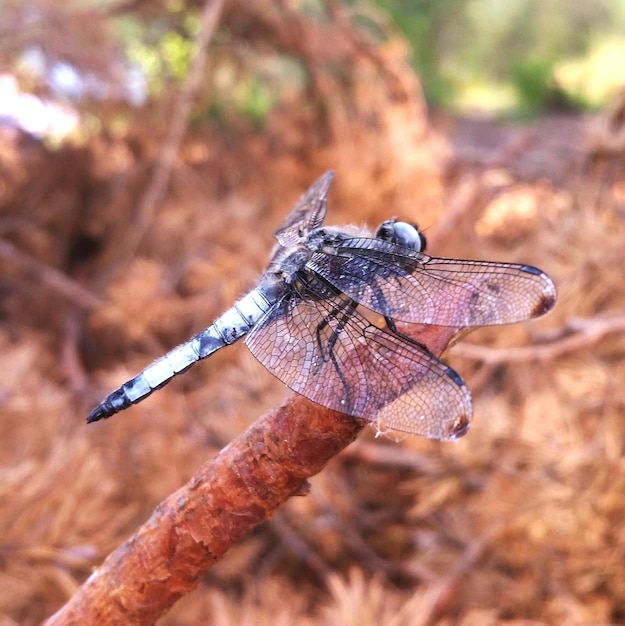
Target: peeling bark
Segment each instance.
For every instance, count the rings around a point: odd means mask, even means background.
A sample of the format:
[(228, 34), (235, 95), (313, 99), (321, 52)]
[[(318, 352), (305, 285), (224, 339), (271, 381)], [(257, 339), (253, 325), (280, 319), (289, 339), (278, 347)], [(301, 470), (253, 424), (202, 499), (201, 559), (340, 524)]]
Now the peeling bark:
[(272, 515), (290, 496), (302, 492), (307, 478), (319, 472), (332, 457), (354, 440), (367, 422), (319, 407), (300, 396), (293, 396), (282, 406), (269, 412), (219, 453), (214, 459), (204, 464), (187, 484), (172, 494), (158, 506), (148, 521), (142, 526), (98, 568), (64, 607), (46, 622), (47, 626), (77, 624), (116, 624), (139, 625), (152, 624), (181, 597), (195, 588), (199, 579), (234, 543)]

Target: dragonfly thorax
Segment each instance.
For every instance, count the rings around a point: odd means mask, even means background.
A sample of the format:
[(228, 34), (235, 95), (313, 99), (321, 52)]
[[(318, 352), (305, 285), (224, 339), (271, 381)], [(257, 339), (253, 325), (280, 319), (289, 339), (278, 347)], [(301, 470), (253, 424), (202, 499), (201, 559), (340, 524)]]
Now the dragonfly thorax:
[(297, 278), (302, 269), (304, 268), (312, 253), (303, 242), (289, 247), (278, 246), (271, 260), (268, 272), (264, 275), (271, 274), (275, 276), (274, 280), (281, 283), (285, 286), (292, 285)]

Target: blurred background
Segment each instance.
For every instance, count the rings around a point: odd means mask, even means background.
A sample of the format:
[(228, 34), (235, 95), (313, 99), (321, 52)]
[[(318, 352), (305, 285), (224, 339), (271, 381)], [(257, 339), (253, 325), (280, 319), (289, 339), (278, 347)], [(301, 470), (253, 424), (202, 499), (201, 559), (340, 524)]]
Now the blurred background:
[(0, 0), (0, 624), (36, 624), (59, 608), (97, 565), (206, 460), (288, 393), (240, 344), (224, 350), (138, 405), (104, 423), (85, 426), (85, 416), (101, 398), (173, 346), (202, 329), (256, 281), (267, 260), (274, 230), (302, 191), (328, 168), (336, 171), (326, 223), (378, 223), (394, 215), (425, 229), (432, 255), (530, 263), (547, 271), (559, 287), (559, 301), (549, 317), (530, 323), (475, 331), (446, 355), (474, 393), (474, 426), (459, 443), (375, 438), (371, 428), (313, 480), (310, 495), (292, 499), (277, 515), (229, 552), (159, 624), (197, 624), (613, 624), (625, 622), (625, 466), (623, 462), (625, 397), (625, 4), (617, 0), (589, 3), (475, 0), (405, 1), (278, 0), (183, 2), (179, 0)]

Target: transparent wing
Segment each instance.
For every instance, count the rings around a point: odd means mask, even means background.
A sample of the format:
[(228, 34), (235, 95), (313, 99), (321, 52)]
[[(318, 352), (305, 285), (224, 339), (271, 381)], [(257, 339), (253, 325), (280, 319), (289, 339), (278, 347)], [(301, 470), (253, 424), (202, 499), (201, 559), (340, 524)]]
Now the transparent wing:
[(289, 247), (297, 243), (311, 230), (319, 226), (324, 220), (327, 209), (327, 194), (333, 180), (334, 175), (333, 171), (327, 171), (303, 194), (283, 222), (274, 235), (282, 246)]
[(253, 355), (272, 373), (293, 390), (326, 407), (377, 422), (384, 426), (404, 432), (442, 440), (458, 438), (468, 431), (472, 413), (470, 393), (460, 377), (425, 349), (371, 324), (353, 308), (354, 302), (340, 294), (326, 295), (320, 299), (303, 299), (296, 297), (277, 303), (248, 335), (245, 341)]
[(325, 251), (315, 253), (306, 265), (338, 289), (364, 306), (385, 316), (407, 322), (459, 327), (466, 327), (512, 323), (540, 316), (552, 308), (556, 298), (555, 285), (545, 273), (533, 266), (518, 264), (436, 258), (393, 243), (370, 238), (350, 238), (339, 243), (330, 255)]

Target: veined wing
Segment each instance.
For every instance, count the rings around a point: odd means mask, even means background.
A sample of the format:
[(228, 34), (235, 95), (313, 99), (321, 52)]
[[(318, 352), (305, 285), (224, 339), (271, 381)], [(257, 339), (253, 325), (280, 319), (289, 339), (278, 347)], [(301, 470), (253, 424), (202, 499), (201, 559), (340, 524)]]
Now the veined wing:
[(282, 246), (289, 247), (296, 244), (311, 230), (319, 226), (324, 220), (327, 210), (327, 194), (333, 180), (334, 174), (331, 170), (325, 173), (314, 183), (308, 189), (301, 197), (289, 213), (279, 228), (275, 231), (274, 236)]
[(326, 407), (370, 420), (400, 431), (441, 440), (458, 438), (468, 431), (472, 413), (470, 393), (458, 374), (416, 343), (411, 343), (373, 325), (354, 309), (355, 303), (341, 294), (326, 294), (320, 299), (295, 297), (284, 299), (275, 305), (248, 335), (245, 341), (251, 352), (268, 370), (293, 390)]
[(407, 322), (457, 327), (467, 327), (513, 323), (543, 315), (554, 306), (556, 295), (555, 285), (545, 273), (533, 266), (507, 263), (436, 258), (390, 242), (369, 238), (349, 238), (337, 244), (332, 253), (316, 252), (306, 265), (341, 291), (364, 306), (385, 316)]

